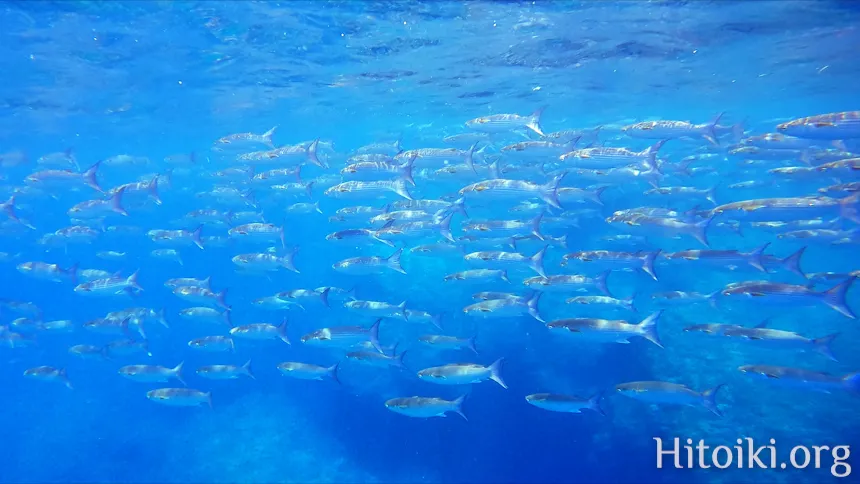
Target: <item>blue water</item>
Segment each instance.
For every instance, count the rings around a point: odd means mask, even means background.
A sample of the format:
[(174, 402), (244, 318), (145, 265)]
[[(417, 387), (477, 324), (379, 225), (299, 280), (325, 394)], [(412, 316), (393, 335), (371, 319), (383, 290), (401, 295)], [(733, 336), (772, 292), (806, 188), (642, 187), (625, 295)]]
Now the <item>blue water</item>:
[[(776, 124), (799, 117), (858, 109), (860, 14), (854, 2), (344, 2), (14, 2), (0, 3), (0, 161), (25, 154), (26, 164), (0, 164), (1, 199), (16, 193), (16, 210), (34, 229), (0, 218), (0, 299), (34, 302), (48, 321), (67, 319), (78, 325), (128, 307), (164, 308), (170, 327), (147, 326), (151, 355), (89, 362), (67, 353), (72, 344), (103, 345), (117, 338), (76, 329), (72, 334), (35, 334), (36, 345), (0, 349), (0, 482), (676, 482), (830, 482), (828, 460), (817, 470), (657, 470), (654, 437), (704, 439), (712, 445), (732, 445), (738, 438), (775, 439), (783, 455), (794, 445), (859, 445), (857, 395), (775, 388), (736, 371), (741, 364), (774, 364), (844, 375), (860, 369), (858, 323), (820, 304), (811, 308), (702, 305), (666, 310), (659, 325), (664, 350), (636, 337), (630, 344), (599, 345), (557, 337), (529, 316), (499, 320), (472, 319), (461, 312), (477, 290), (524, 292), (521, 280), (536, 274), (519, 271), (510, 283), (458, 286), (442, 283), (445, 275), (469, 268), (461, 259), (404, 254), (402, 274), (355, 276), (334, 272), (331, 264), (348, 257), (392, 254), (382, 243), (357, 249), (329, 244), (327, 233), (356, 227), (327, 221), (339, 207), (395, 202), (396, 194), (366, 203), (337, 200), (322, 193), (338, 182), (348, 154), (364, 144), (400, 140), (404, 149), (448, 147), (440, 139), (466, 131), (466, 120), (498, 113), (527, 114), (544, 105), (543, 131), (604, 126), (605, 145), (644, 149), (654, 141), (625, 138), (615, 127), (653, 118), (706, 122), (723, 111), (722, 126), (742, 122), (749, 135), (774, 132)], [(233, 133), (262, 133), (276, 125), (276, 146), (317, 139), (333, 143), (329, 170), (303, 167), (302, 179), (316, 181), (312, 199), (256, 195), (268, 222), (285, 225), (287, 246), (298, 246), (297, 273), (283, 271), (267, 276), (238, 275), (230, 259), (239, 253), (262, 252), (275, 243), (179, 248), (184, 266), (152, 258), (148, 229), (195, 229), (182, 217), (192, 209), (223, 208), (195, 196), (216, 184), (204, 175), (231, 166), (212, 142)], [(382, 322), (380, 341), (407, 351), (406, 369), (365, 367), (343, 359), (343, 354), (302, 345), (300, 336), (326, 326), (371, 324), (374, 319), (313, 303), (287, 311), (261, 310), (250, 301), (282, 291), (322, 286), (354, 288), (359, 299), (385, 301), (444, 316), (445, 334), (477, 337), (479, 351), (427, 352), (415, 339), (434, 327), (399, 329), (393, 321)], [(81, 168), (122, 153), (150, 159), (148, 166), (102, 166), (98, 181), (105, 189), (168, 170), (164, 156), (195, 152), (199, 164), (175, 169), (169, 183), (159, 182), (163, 205), (129, 203), (129, 217), (109, 216), (104, 225), (132, 225), (143, 230), (133, 237), (102, 234), (92, 243), (53, 248), (36, 241), (70, 224), (66, 209), (97, 194), (89, 188), (15, 192), (26, 176), (41, 169), (38, 157), (72, 148)], [(216, 291), (227, 288), (234, 325), (288, 320), (291, 343), (237, 341), (235, 353), (209, 354), (189, 350), (187, 341), (227, 330), (178, 318), (177, 313), (190, 305), (162, 285), (169, 277), (208, 277)], [(758, 279), (801, 284), (792, 274), (718, 270), (704, 265), (658, 265), (659, 283), (640, 272), (613, 271), (608, 285), (618, 298), (637, 294), (636, 323), (654, 310), (649, 294), (674, 290), (708, 293), (733, 282)], [(711, 248), (747, 251), (771, 241), (766, 253), (784, 257), (805, 245), (803, 271), (846, 273), (860, 268), (858, 244), (813, 244), (747, 228), (741, 233), (712, 230)], [(641, 195), (649, 184), (611, 185), (597, 217), (583, 217), (578, 227), (551, 227), (546, 234), (567, 237), (568, 249), (552, 247), (547, 254), (547, 273), (560, 273), (561, 256), (573, 250), (626, 249), (600, 240), (617, 232), (603, 222), (613, 211), (643, 206), (692, 209)], [(776, 327), (814, 337), (840, 332), (833, 347), (838, 363), (811, 352), (763, 350), (686, 333), (681, 328), (706, 321), (752, 326), (768, 316)], [(28, 260), (131, 273), (139, 268), (142, 293), (135, 297), (88, 298), (72, 291), (73, 285), (26, 278), (15, 267)], [(697, 165), (717, 168), (700, 179), (666, 184), (717, 188), (719, 203), (774, 196), (814, 196), (819, 185), (804, 182), (743, 190), (726, 188), (733, 183), (772, 176), (719, 151), (721, 158)], [(188, 386), (212, 393), (212, 409), (159, 406), (145, 392), (172, 384), (144, 384), (119, 377), (117, 368), (131, 364), (175, 365), (183, 360)], [(615, 384), (639, 380), (665, 380), (701, 391), (725, 383), (718, 397), (722, 419), (699, 407), (656, 406), (610, 394)], [(492, 381), (462, 386), (433, 385), (414, 377), (418, 369), (463, 361), (488, 365), (501, 356), (507, 391)], [(382, 404), (390, 398), (417, 395), (453, 399), (466, 392), (465, 421), (454, 413), (445, 418), (415, 419), (391, 412)], [(525, 403), (525, 395), (543, 391), (591, 396), (603, 390), (607, 416), (548, 412)], [(341, 360), (341, 384), (284, 378), (275, 367), (284, 360), (330, 365)], [(242, 364), (250, 358), (256, 378), (210, 382), (193, 373), (202, 364)], [(447, 196), (476, 180), (439, 182), (432, 174), (416, 176), (415, 198)], [(553, 293), (540, 302), (544, 320), (591, 316)], [(65, 369), (75, 389), (22, 377), (24, 370), (41, 365)], [(674, 251), (703, 248), (693, 238), (656, 236), (634, 249)], [(674, 163), (707, 144), (670, 140), (659, 156)], [(286, 215), (285, 205), (318, 200), (323, 214)], [(476, 208), (476, 218), (518, 218), (493, 205)], [(122, 261), (101, 260), (96, 251), (126, 251)], [(205, 226), (203, 236), (226, 236), (226, 227)], [(860, 311), (860, 291), (852, 289), (847, 305)], [(451, 226), (456, 238), (466, 220), (458, 214)], [(2, 309), (0, 326), (21, 315)], [(594, 276), (599, 272), (583, 264), (574, 272)], [(530, 255), (542, 245), (527, 242), (521, 251)], [(564, 186), (586, 186), (569, 173)], [(844, 149), (860, 152), (856, 138)]]

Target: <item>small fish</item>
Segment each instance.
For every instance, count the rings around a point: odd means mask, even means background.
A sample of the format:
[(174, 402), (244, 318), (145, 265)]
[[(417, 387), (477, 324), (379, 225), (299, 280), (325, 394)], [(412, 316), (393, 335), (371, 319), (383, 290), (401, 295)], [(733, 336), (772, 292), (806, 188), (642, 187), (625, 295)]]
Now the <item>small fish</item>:
[(205, 404), (212, 408), (212, 404), (211, 393), (187, 388), (162, 388), (147, 392), (146, 396), (150, 400), (156, 403), (171, 406), (176, 406), (191, 407), (200, 406)]
[(619, 384), (615, 388), (616, 392), (627, 397), (651, 403), (662, 404), (681, 405), (695, 407), (705, 407), (716, 415), (721, 417), (722, 413), (719, 409), (715, 398), (717, 393), (724, 385), (719, 385), (712, 389), (707, 390), (701, 393), (692, 390), (684, 385), (659, 381), (639, 381)]
[(68, 379), (66, 371), (64, 368), (59, 369), (48, 366), (38, 366), (40, 367), (31, 368), (24, 371), (23, 376), (43, 381), (61, 383), (70, 389), (73, 389), (72, 382)]
[(239, 150), (257, 146), (262, 145), (266, 146), (270, 148), (274, 148), (272, 137), (278, 127), (276, 126), (260, 135), (249, 133), (240, 133), (228, 135), (215, 141), (215, 149), (237, 149)]
[(860, 137), (860, 111), (850, 111), (817, 115), (797, 119), (777, 125), (777, 130), (781, 134), (807, 139), (840, 140)]
[(743, 365), (737, 369), (744, 374), (776, 384), (784, 386), (825, 393), (841, 390), (847, 390), (855, 394), (860, 393), (860, 372), (851, 373), (841, 377), (832, 375), (827, 373), (796, 368), (767, 365)]
[(209, 336), (206, 337), (195, 339), (188, 342), (188, 346), (194, 349), (211, 352), (219, 352), (226, 351), (235, 352), (235, 346), (232, 338), (225, 336)]
[(492, 319), (517, 317), (521, 315), (528, 314), (541, 323), (545, 322), (539, 313), (538, 306), (542, 293), (535, 291), (529, 295), (518, 299), (490, 299), (478, 302), (468, 306), (463, 309), (463, 313), (473, 317), (488, 318)]
[(516, 114), (499, 114), (481, 117), (470, 120), (465, 123), (466, 127), (476, 131), (488, 133), (500, 133), (520, 130), (526, 128), (534, 132), (539, 136), (544, 136), (540, 123), (541, 117), (546, 106), (540, 108), (528, 116), (524, 116)]
[(468, 338), (461, 338), (453, 336), (439, 335), (423, 335), (418, 338), (418, 341), (427, 345), (433, 348), (440, 349), (454, 350), (461, 349), (469, 349), (478, 355), (478, 351), (475, 342), (476, 338), (475, 336)]
[(239, 326), (235, 327), (230, 330), (230, 335), (237, 339), (258, 340), (257, 341), (278, 339), (288, 344), (291, 344), (287, 335), (287, 322), (285, 318), (282, 323), (278, 326), (266, 323), (257, 323)]
[(523, 281), (524, 285), (534, 290), (546, 292), (573, 292), (581, 290), (587, 290), (596, 289), (606, 296), (613, 297), (608, 288), (607, 284), (607, 280), (612, 270), (606, 270), (593, 278), (581, 275), (554, 275), (546, 277), (532, 277)]
[(440, 417), (445, 417), (448, 412), (454, 412), (461, 416), (464, 420), (468, 420), (462, 409), (462, 405), (465, 399), (465, 395), (451, 401), (447, 401), (439, 398), (417, 397), (419, 396), (395, 398), (390, 399), (385, 402), (385, 407), (394, 412), (411, 417), (421, 418)]
[(151, 383), (152, 382), (161, 382), (166, 383), (171, 379), (175, 379), (184, 385), (186, 384), (182, 377), (181, 372), (184, 362), (180, 362), (175, 368), (168, 368), (160, 366), (148, 365), (134, 365), (124, 366), (119, 369), (118, 373), (123, 376), (134, 381)]
[(688, 137), (701, 136), (712, 144), (717, 145), (715, 128), (723, 114), (721, 112), (715, 119), (708, 123), (696, 125), (686, 121), (667, 121), (663, 120), (642, 122), (626, 126), (622, 128), (622, 132), (628, 136), (636, 138), (655, 139), (675, 139), (683, 137)]
[(183, 266), (184, 264), (178, 251), (174, 249), (155, 249), (150, 252), (150, 255), (155, 258), (170, 261), (178, 262), (180, 266)]
[(586, 409), (594, 411), (604, 416), (607, 416), (599, 404), (603, 394), (598, 394), (588, 399), (575, 396), (547, 393), (538, 393), (525, 396), (525, 398), (528, 403), (542, 409), (558, 412), (575, 413), (581, 413), (581, 411)]
[(632, 324), (626, 321), (584, 318), (565, 319), (552, 321), (546, 324), (548, 329), (561, 333), (575, 335), (587, 341), (602, 343), (629, 343), (630, 338), (641, 337), (663, 349), (662, 345), (657, 332), (657, 323), (663, 311), (657, 311), (638, 324)]
[(384, 269), (392, 270), (406, 275), (406, 271), (402, 267), (400, 261), (403, 249), (401, 248), (388, 257), (372, 256), (355, 257), (342, 260), (332, 265), (334, 270), (348, 274), (357, 275), (369, 275), (382, 273)]
[(237, 379), (241, 376), (245, 376), (255, 380), (256, 379), (251, 370), (251, 360), (248, 360), (246, 363), (240, 366), (232, 365), (218, 365), (202, 366), (197, 370), (197, 374), (204, 378), (218, 380), (233, 379)]
[(229, 327), (233, 327), (231, 319), (231, 310), (219, 311), (209, 307), (194, 307), (192, 308), (186, 308), (179, 311), (180, 317), (195, 321), (206, 322), (220, 324), (225, 324)]
[(730, 284), (721, 291), (722, 296), (732, 298), (746, 298), (756, 302), (776, 304), (785, 307), (809, 306), (818, 303), (824, 304), (851, 319), (856, 319), (856, 315), (846, 303), (846, 293), (856, 278), (852, 277), (828, 290), (819, 292), (804, 286), (764, 281), (748, 281)]
[(277, 365), (278, 370), (285, 376), (306, 380), (322, 380), (325, 378), (331, 378), (340, 384), (337, 373), (339, 365), (337, 363), (329, 367), (325, 367), (309, 364), (297, 362), (284, 362)]
[(489, 366), (484, 366), (472, 363), (458, 363), (424, 369), (418, 372), (418, 377), (422, 380), (438, 384), (449, 385), (458, 385), (474, 383), (479, 383), (488, 380), (494, 381), (504, 388), (508, 388), (501, 376), (500, 370), (505, 358), (500, 358)]
[(226, 304), (227, 288), (219, 293), (215, 293), (206, 287), (190, 286), (178, 286), (173, 290), (173, 294), (186, 301), (211, 307), (218, 307), (228, 310), (232, 307)]

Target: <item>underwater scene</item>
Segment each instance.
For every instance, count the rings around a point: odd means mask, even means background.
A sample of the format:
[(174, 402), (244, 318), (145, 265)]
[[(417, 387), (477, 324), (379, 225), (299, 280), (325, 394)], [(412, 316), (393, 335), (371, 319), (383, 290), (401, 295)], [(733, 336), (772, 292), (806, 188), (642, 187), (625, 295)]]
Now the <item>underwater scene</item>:
[(234, 1), (7, 1), (0, 3), (0, 396), (0, 483), (793, 483), (858, 482), (852, 452), (860, 441), (860, 132), (860, 3), (845, 1)]

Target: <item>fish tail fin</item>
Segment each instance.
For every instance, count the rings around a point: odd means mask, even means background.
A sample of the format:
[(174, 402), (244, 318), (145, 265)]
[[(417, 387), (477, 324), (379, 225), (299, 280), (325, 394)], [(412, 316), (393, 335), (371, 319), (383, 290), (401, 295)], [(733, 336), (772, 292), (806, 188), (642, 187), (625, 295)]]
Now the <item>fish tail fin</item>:
[(77, 274), (79, 266), (79, 262), (76, 262), (65, 271), (71, 280), (72, 284), (77, 284)]
[(567, 174), (566, 171), (555, 177), (549, 182), (541, 188), (540, 197), (550, 206), (559, 209), (563, 209), (558, 198), (558, 189), (561, 182)]
[(313, 206), (315, 209), (315, 211), (321, 214), (324, 214), (319, 206), (320, 201), (318, 201), (314, 203)]
[(369, 331), (369, 338), (372, 345), (379, 353), (384, 354), (384, 352), (380, 344), (379, 339), (379, 328), (382, 318), (378, 318), (370, 328)]
[(339, 362), (328, 368), (326, 373), (336, 382), (341, 385), (341, 382), (338, 377)]
[(463, 216), (468, 218), (468, 215), (465, 209), (465, 199), (466, 198), (462, 197), (453, 202), (452, 206), (455, 210), (460, 212)]
[(507, 274), (507, 270), (501, 270), (500, 277), (502, 280), (508, 283), (510, 283), (510, 281)]
[(169, 325), (166, 319), (166, 310), (163, 306), (156, 314), (159, 323), (164, 327), (169, 329)]
[(205, 395), (206, 401), (210, 409), (214, 409), (212, 401), (211, 392), (207, 392), (203, 394)]
[(788, 256), (783, 259), (781, 259), (780, 263), (783, 267), (785, 269), (806, 279), (808, 278), (804, 271), (801, 269), (800, 264), (801, 258), (803, 254), (806, 249), (806, 246), (799, 248), (795, 253)]
[(274, 144), (272, 138), (278, 127), (278, 125), (276, 125), (261, 135), (261, 138), (265, 141), (263, 142), (267, 144), (271, 147), (274, 148)]
[(125, 191), (125, 187), (121, 187), (115, 194), (111, 196), (110, 200), (111, 206), (111, 210), (114, 212), (124, 216), (128, 216), (128, 213), (122, 205), (122, 197)]
[(411, 201), (413, 198), (411, 194), (409, 193), (407, 185), (405, 180), (401, 178), (393, 182), (392, 188), (395, 193), (404, 198)]
[(289, 345), (291, 344), (287, 333), (288, 321), (285, 317), (277, 328), (277, 332), (278, 336), (281, 340)]
[(201, 250), (204, 249), (203, 242), (201, 238), (202, 231), (204, 224), (200, 224), (192, 233), (192, 239), (195, 245), (197, 245)]
[(397, 368), (407, 369), (403, 362), (403, 358), (404, 358), (407, 351), (403, 351), (397, 355), (393, 355), (393, 358), (394, 366), (399, 367)]
[(295, 266), (295, 257), (299, 250), (297, 246), (292, 249), (290, 253), (282, 257), (281, 258), (281, 265), (288, 270), (297, 273), (301, 273)]
[(99, 184), (97, 178), (97, 173), (101, 163), (101, 161), (98, 161), (94, 164), (83, 173), (82, 176), (85, 183), (97, 191), (103, 193), (103, 190)]
[(285, 222), (279, 229), (279, 238), (281, 242), (282, 246), (282, 248), (286, 248), (285, 241)]
[(597, 393), (588, 400), (588, 408), (599, 413), (599, 414), (606, 417), (606, 414), (600, 403), (604, 396), (604, 394), (602, 391)]
[(496, 161), (494, 161), (488, 166), (489, 176), (490, 179), (500, 179), (499, 163), (497, 159)]
[(721, 294), (721, 290), (716, 290), (708, 295), (706, 299), (707, 299), (710, 306), (715, 309), (719, 309), (719, 297)]
[(546, 277), (546, 274), (544, 270), (544, 257), (547, 250), (549, 246), (547, 244), (530, 258), (529, 265), (535, 272), (542, 277)]
[(843, 198), (839, 201), (840, 209), (840, 216), (855, 223), (860, 224), (860, 191), (850, 196)]
[(656, 161), (656, 158), (659, 151), (668, 140), (664, 139), (658, 141), (653, 145), (649, 147), (645, 150), (646, 162), (648, 166), (658, 171), (659, 172)]
[(722, 117), (724, 113), (721, 112), (710, 122), (706, 125), (704, 130), (703, 137), (708, 141), (715, 146), (719, 146), (717, 139), (716, 131), (716, 127), (718, 123)]
[(477, 171), (475, 167), (473, 158), (477, 147), (479, 143), (475, 142), (469, 149), (466, 154), (465, 159), (465, 163), (470, 170), (477, 175)]
[(184, 385), (182, 386), (187, 386), (187, 384), (184, 380), (181, 373), (184, 365), (184, 361), (181, 361), (174, 369), (170, 370), (171, 376)]
[(476, 345), (476, 341), (477, 335), (475, 335), (467, 339), (467, 348), (468, 348), (473, 351), (476, 355), (480, 353), (479, 352)]
[(505, 358), (498, 358), (495, 362), (491, 364), (489, 368), (490, 374), (490, 379), (496, 382), (505, 389), (509, 388), (508, 387), (502, 378), (501, 372), (501, 368)]
[(635, 305), (635, 301), (636, 297), (640, 294), (638, 292), (634, 292), (631, 296), (622, 300), (624, 302), (627, 309), (633, 312), (638, 313), (638, 309)]
[(707, 236), (707, 231), (715, 217), (715, 215), (711, 215), (710, 217), (706, 219), (696, 223), (692, 227), (693, 231), (692, 231), (691, 235), (704, 245), (707, 247), (710, 247)]
[(296, 168), (295, 173), (296, 181), (297, 183), (301, 183), (303, 181), (301, 175), (302, 167), (305, 165), (298, 165)]
[(737, 123), (732, 126), (732, 132), (734, 142), (739, 142), (743, 138), (745, 129), (746, 120), (744, 120), (738, 123)]
[(72, 384), (67, 375), (66, 369), (64, 368), (63, 368), (58, 371), (59, 376), (61, 380), (67, 388), (73, 390), (74, 388)]
[(640, 335), (649, 341), (661, 348), (664, 348), (659, 338), (657, 330), (657, 324), (663, 311), (659, 310), (648, 317), (637, 325)]
[(545, 239), (540, 230), (540, 225), (543, 218), (545, 212), (541, 211), (531, 222), (531, 229), (532, 227), (531, 233), (537, 237), (542, 241)]
[(153, 199), (157, 205), (161, 205), (162, 201), (158, 192), (158, 183), (159, 175), (155, 175), (149, 183), (147, 188), (149, 197)]
[(326, 307), (330, 307), (329, 301), (328, 298), (331, 288), (332, 287), (328, 286), (323, 289), (320, 294), (320, 298), (323, 303)]
[(0, 209), (5, 212), (9, 219), (14, 220), (12, 221), (20, 222), (20, 221), (16, 214), (15, 209), (15, 197), (13, 194), (8, 200), (0, 205)]
[(399, 309), (404, 321), (408, 321), (408, 316), (406, 307), (407, 305), (407, 301), (403, 301), (396, 307)]
[(431, 322), (434, 326), (435, 327), (440, 330), (443, 330), (442, 319), (443, 321), (443, 314), (445, 313), (438, 313), (438, 314), (431, 316)]
[(231, 310), (231, 306), (226, 303), (226, 298), (228, 291), (227, 287), (221, 291), (221, 292), (216, 294), (216, 302), (223, 308), (227, 310)]
[(856, 393), (860, 393), (860, 372), (854, 372), (843, 377), (842, 380), (847, 389), (852, 392)]
[(465, 394), (459, 397), (452, 402), (452, 408), (451, 410), (461, 416), (464, 420), (469, 421), (463, 410), (462, 405), (466, 398)]
[(823, 297), (823, 302), (840, 313), (852, 319), (856, 319), (856, 316), (846, 302), (846, 294), (856, 277), (852, 277), (822, 293)]
[(662, 248), (657, 250), (646, 254), (643, 260), (642, 270), (647, 274), (652, 277), (653, 280), (658, 281), (654, 266), (654, 263), (656, 259), (662, 251)]
[(815, 349), (817, 351), (833, 361), (838, 361), (832, 352), (831, 347), (830, 347), (834, 339), (839, 336), (840, 333), (835, 333), (819, 338), (813, 339), (812, 342)]
[(127, 278), (126, 281), (127, 286), (140, 291), (145, 290), (139, 285), (138, 281), (139, 269), (138, 269)]
[(447, 215), (439, 224), (440, 234), (447, 240), (451, 242), (455, 242), (455, 239), (454, 239), (450, 229), (450, 225), (454, 214), (453, 212)]
[(413, 174), (414, 162), (417, 156), (411, 156), (404, 164), (401, 168), (401, 172), (400, 177), (407, 182), (413, 186), (417, 186), (413, 178)]
[(539, 313), (539, 302), (541, 297), (543, 293), (539, 291), (533, 291), (527, 298), (525, 302), (529, 314), (538, 321), (542, 323), (546, 323)]
[(720, 384), (715, 387), (707, 390), (702, 393), (703, 400), (703, 404), (706, 408), (719, 417), (723, 417), (723, 413), (719, 410), (718, 405), (716, 400), (716, 396), (718, 392), (725, 384)]
[(402, 274), (407, 274), (403, 268), (401, 264), (401, 257), (403, 252), (403, 248), (400, 248), (385, 260), (388, 266), (388, 267)]
[(252, 379), (256, 380), (256, 378), (252, 371), (251, 364), (252, 359), (249, 359), (246, 363), (241, 366), (242, 372), (246, 375)]
[(588, 193), (587, 198), (593, 202), (601, 206), (604, 206), (604, 202), (602, 198), (603, 193), (607, 189), (606, 185), (598, 188), (592, 192)]
[(530, 129), (540, 136), (542, 137), (546, 136), (542, 130), (540, 123), (542, 115), (547, 106), (542, 106), (532, 113), (529, 117), (529, 121), (526, 127)]
[(762, 257), (764, 252), (771, 243), (768, 242), (747, 254), (748, 260), (749, 265), (758, 270), (767, 273), (767, 269), (763, 265)]
[(607, 280), (610, 274), (611, 274), (611, 270), (607, 269), (599, 274), (595, 279), (595, 283), (600, 292), (609, 297), (613, 297), (607, 286)]
[(228, 327), (232, 328), (233, 326), (231, 315), (231, 309), (225, 309), (225, 310), (222, 314), (225, 323)]
[(718, 204), (716, 200), (716, 190), (719, 185), (720, 184), (716, 184), (710, 188), (706, 190), (705, 195), (705, 199), (712, 203), (714, 206), (718, 206)]
[(305, 186), (305, 190), (307, 197), (312, 199), (313, 198), (313, 194), (312, 190), (315, 183), (314, 181), (310, 181), (312, 182), (308, 182)]

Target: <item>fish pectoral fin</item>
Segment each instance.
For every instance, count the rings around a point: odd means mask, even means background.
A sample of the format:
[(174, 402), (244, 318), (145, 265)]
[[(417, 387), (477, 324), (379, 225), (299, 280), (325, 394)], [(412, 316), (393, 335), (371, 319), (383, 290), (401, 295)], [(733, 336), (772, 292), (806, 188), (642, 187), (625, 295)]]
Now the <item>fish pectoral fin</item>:
[(831, 122), (817, 122), (813, 123), (814, 128), (815, 127), (835, 127), (836, 125), (835, 123)]
[(629, 344), (630, 342), (629, 340), (625, 339), (620, 339), (622, 340), (617, 340), (616, 343), (623, 344)]
[(774, 374), (768, 373), (764, 373), (764, 375), (768, 378), (777, 379), (781, 378), (779, 376)]

